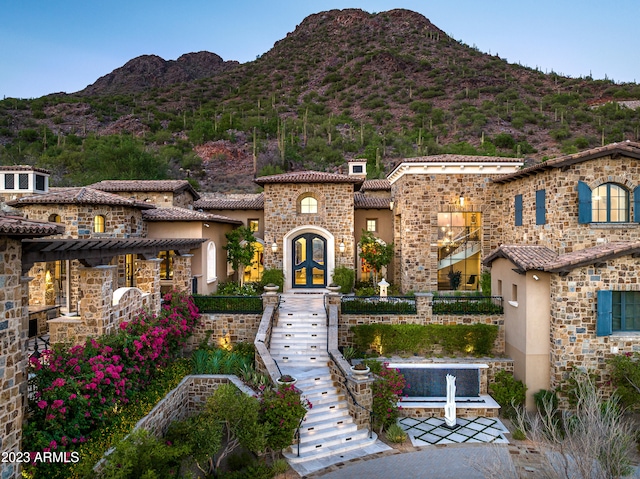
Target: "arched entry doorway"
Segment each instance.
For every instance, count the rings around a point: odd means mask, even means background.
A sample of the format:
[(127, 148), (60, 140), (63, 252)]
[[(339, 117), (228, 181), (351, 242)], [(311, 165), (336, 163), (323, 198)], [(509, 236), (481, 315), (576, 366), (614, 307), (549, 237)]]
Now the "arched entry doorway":
[[(309, 288), (322, 288), (330, 284), (335, 266), (335, 239), (334, 235), (323, 227), (311, 225), (305, 225), (294, 228), (284, 235), (283, 240), (283, 266), (285, 277), (285, 291), (289, 290)], [(304, 275), (300, 271), (300, 261), (296, 266), (296, 242), (301, 236), (305, 238), (304, 245), (311, 244), (311, 253), (305, 252), (307, 258), (313, 259), (313, 238), (321, 241), (324, 246), (324, 263), (323, 267), (324, 273), (323, 284), (313, 284), (313, 271), (311, 272), (312, 280), (305, 280), (304, 284), (296, 284), (296, 276), (301, 283), (306, 276), (309, 265), (313, 268), (319, 266), (308, 263)], [(316, 282), (320, 282), (319, 276), (316, 276)], [(316, 248), (319, 248), (319, 244), (316, 240)], [(319, 255), (318, 249), (315, 254)], [(308, 234), (312, 236), (304, 237)], [(302, 248), (302, 242), (299, 247)]]
[(297, 236), (293, 240), (292, 253), (293, 282), (292, 286), (295, 288), (321, 288), (326, 286), (327, 282), (327, 247), (326, 240), (321, 236), (315, 233), (305, 233)]

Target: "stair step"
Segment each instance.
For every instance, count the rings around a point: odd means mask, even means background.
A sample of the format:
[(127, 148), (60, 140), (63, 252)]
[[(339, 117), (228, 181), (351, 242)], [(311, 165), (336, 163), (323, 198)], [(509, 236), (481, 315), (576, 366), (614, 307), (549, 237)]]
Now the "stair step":
[(343, 400), (334, 400), (315, 405), (307, 413), (305, 417), (307, 421), (312, 421), (329, 420), (336, 416), (349, 415), (348, 404)]
[[(350, 422), (352, 423), (344, 423), (339, 426), (333, 428), (317, 429), (312, 427), (311, 429), (303, 429), (301, 426), (301, 436), (300, 441), (302, 453), (302, 446), (313, 443), (333, 441), (336, 437), (341, 436), (343, 437), (356, 436), (358, 429), (356, 423)], [(368, 435), (368, 429), (366, 432)]]
[(348, 414), (345, 416), (340, 416), (323, 419), (313, 420), (313, 418), (306, 418), (301, 427), (302, 432), (314, 430), (314, 431), (331, 430), (336, 430), (341, 427), (353, 424), (353, 418)]
[(337, 445), (345, 445), (359, 439), (363, 439), (368, 438), (369, 431), (366, 429), (357, 430), (346, 433), (335, 435), (331, 437), (322, 437), (311, 439), (305, 442), (301, 438), (300, 451), (301, 454), (320, 450), (329, 447)]
[(297, 456), (297, 446), (292, 444), (291, 449), (283, 453), (283, 454), (289, 463), (301, 463), (343, 453), (357, 449), (366, 447), (375, 443), (377, 439), (377, 435), (373, 433), (372, 438), (368, 438), (368, 431), (366, 437), (344, 443), (324, 446), (320, 448), (317, 448), (312, 451), (303, 451), (301, 445), (300, 456)]

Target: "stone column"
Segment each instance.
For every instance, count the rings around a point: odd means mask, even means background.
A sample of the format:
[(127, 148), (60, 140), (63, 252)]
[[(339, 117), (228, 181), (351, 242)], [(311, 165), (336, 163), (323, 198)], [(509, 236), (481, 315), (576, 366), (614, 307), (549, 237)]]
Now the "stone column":
[(114, 273), (118, 266), (103, 265), (92, 268), (82, 268), (79, 270), (82, 295), (80, 303), (80, 314), (83, 326), (87, 329), (88, 336), (98, 336), (111, 333), (114, 326), (112, 323), (112, 302), (114, 287)]
[(183, 255), (175, 255), (173, 259), (173, 287), (176, 291), (191, 293), (192, 270), (191, 265), (193, 254), (185, 254)]
[[(21, 282), (21, 242), (3, 236), (0, 240), (0, 432), (0, 452), (19, 452), (22, 438), (21, 432), (27, 393), (26, 370), (27, 362), (26, 349), (28, 314), (28, 291), (26, 282)], [(0, 462), (0, 477), (10, 479), (21, 477), (19, 464)]]
[(136, 260), (136, 286), (144, 293), (149, 293), (151, 296), (149, 303), (150, 310), (156, 312), (160, 310), (161, 293), (160, 276), (160, 263), (163, 261), (159, 258), (152, 258), (154, 259), (146, 260), (140, 259)]
[[(366, 428), (370, 427), (370, 415), (368, 411), (371, 411), (373, 406), (373, 401), (372, 386), (374, 379), (370, 377), (363, 379), (354, 379), (352, 376), (348, 377), (347, 386), (352, 393), (356, 401), (361, 407), (359, 407), (351, 401), (349, 401), (349, 411), (355, 422), (359, 428)], [(362, 407), (366, 408), (365, 411)]]

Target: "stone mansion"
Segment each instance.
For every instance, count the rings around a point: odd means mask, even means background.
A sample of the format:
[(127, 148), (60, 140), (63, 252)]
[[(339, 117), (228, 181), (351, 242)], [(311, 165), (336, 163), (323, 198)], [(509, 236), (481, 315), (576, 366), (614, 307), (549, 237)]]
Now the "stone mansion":
[[(573, 367), (603, 371), (610, 356), (640, 350), (640, 144), (627, 141), (568, 155), (525, 168), (517, 158), (441, 155), (401, 159), (385, 179), (366, 180), (366, 160), (349, 160), (347, 174), (303, 171), (256, 178), (263, 192), (252, 195), (200, 195), (185, 181), (104, 181), (84, 187), (48, 189), (48, 171), (26, 166), (0, 167), (0, 192), (5, 212), (0, 218), (0, 242), (4, 259), (0, 276), (2, 317), (0, 321), (0, 425), (8, 447), (16, 433), (15, 422), (22, 414), (27, 352), (24, 345), (27, 337), (48, 331), (52, 341), (78, 341), (91, 335), (108, 333), (116, 320), (137, 304), (157, 305), (161, 287), (179, 287), (203, 294), (212, 293), (231, 273), (226, 260), (225, 234), (241, 224), (252, 228), (259, 243), (253, 265), (242, 272), (248, 281), (259, 280), (264, 267), (284, 270), (286, 292), (325, 291), (336, 266), (355, 268), (359, 280), (370, 276), (356, 249), (364, 229), (371, 232), (381, 241), (394, 244), (395, 255), (385, 277), (403, 292), (451, 291), (452, 277), (458, 277), (457, 290), (478, 291), (481, 272), (491, 270), (492, 294), (504, 298), (504, 353), (513, 360), (515, 377), (526, 382), (530, 393), (559, 386)], [(110, 295), (119, 290), (118, 302)]]

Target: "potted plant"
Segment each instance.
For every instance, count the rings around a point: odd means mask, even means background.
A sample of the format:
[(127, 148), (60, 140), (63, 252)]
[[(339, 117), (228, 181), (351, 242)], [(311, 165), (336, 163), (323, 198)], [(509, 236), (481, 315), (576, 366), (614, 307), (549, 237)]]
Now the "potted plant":
[(342, 287), (334, 283), (332, 283), (326, 287), (332, 293), (339, 293)]
[(352, 374), (356, 379), (362, 379), (367, 378), (370, 371), (370, 368), (363, 362), (362, 362), (350, 367)]
[(279, 286), (273, 283), (269, 283), (264, 286), (264, 291), (267, 293), (275, 293), (278, 291), (279, 287)]
[(276, 381), (278, 385), (292, 385), (296, 383), (297, 382), (297, 378), (287, 374), (283, 374), (285, 375), (280, 376)]

